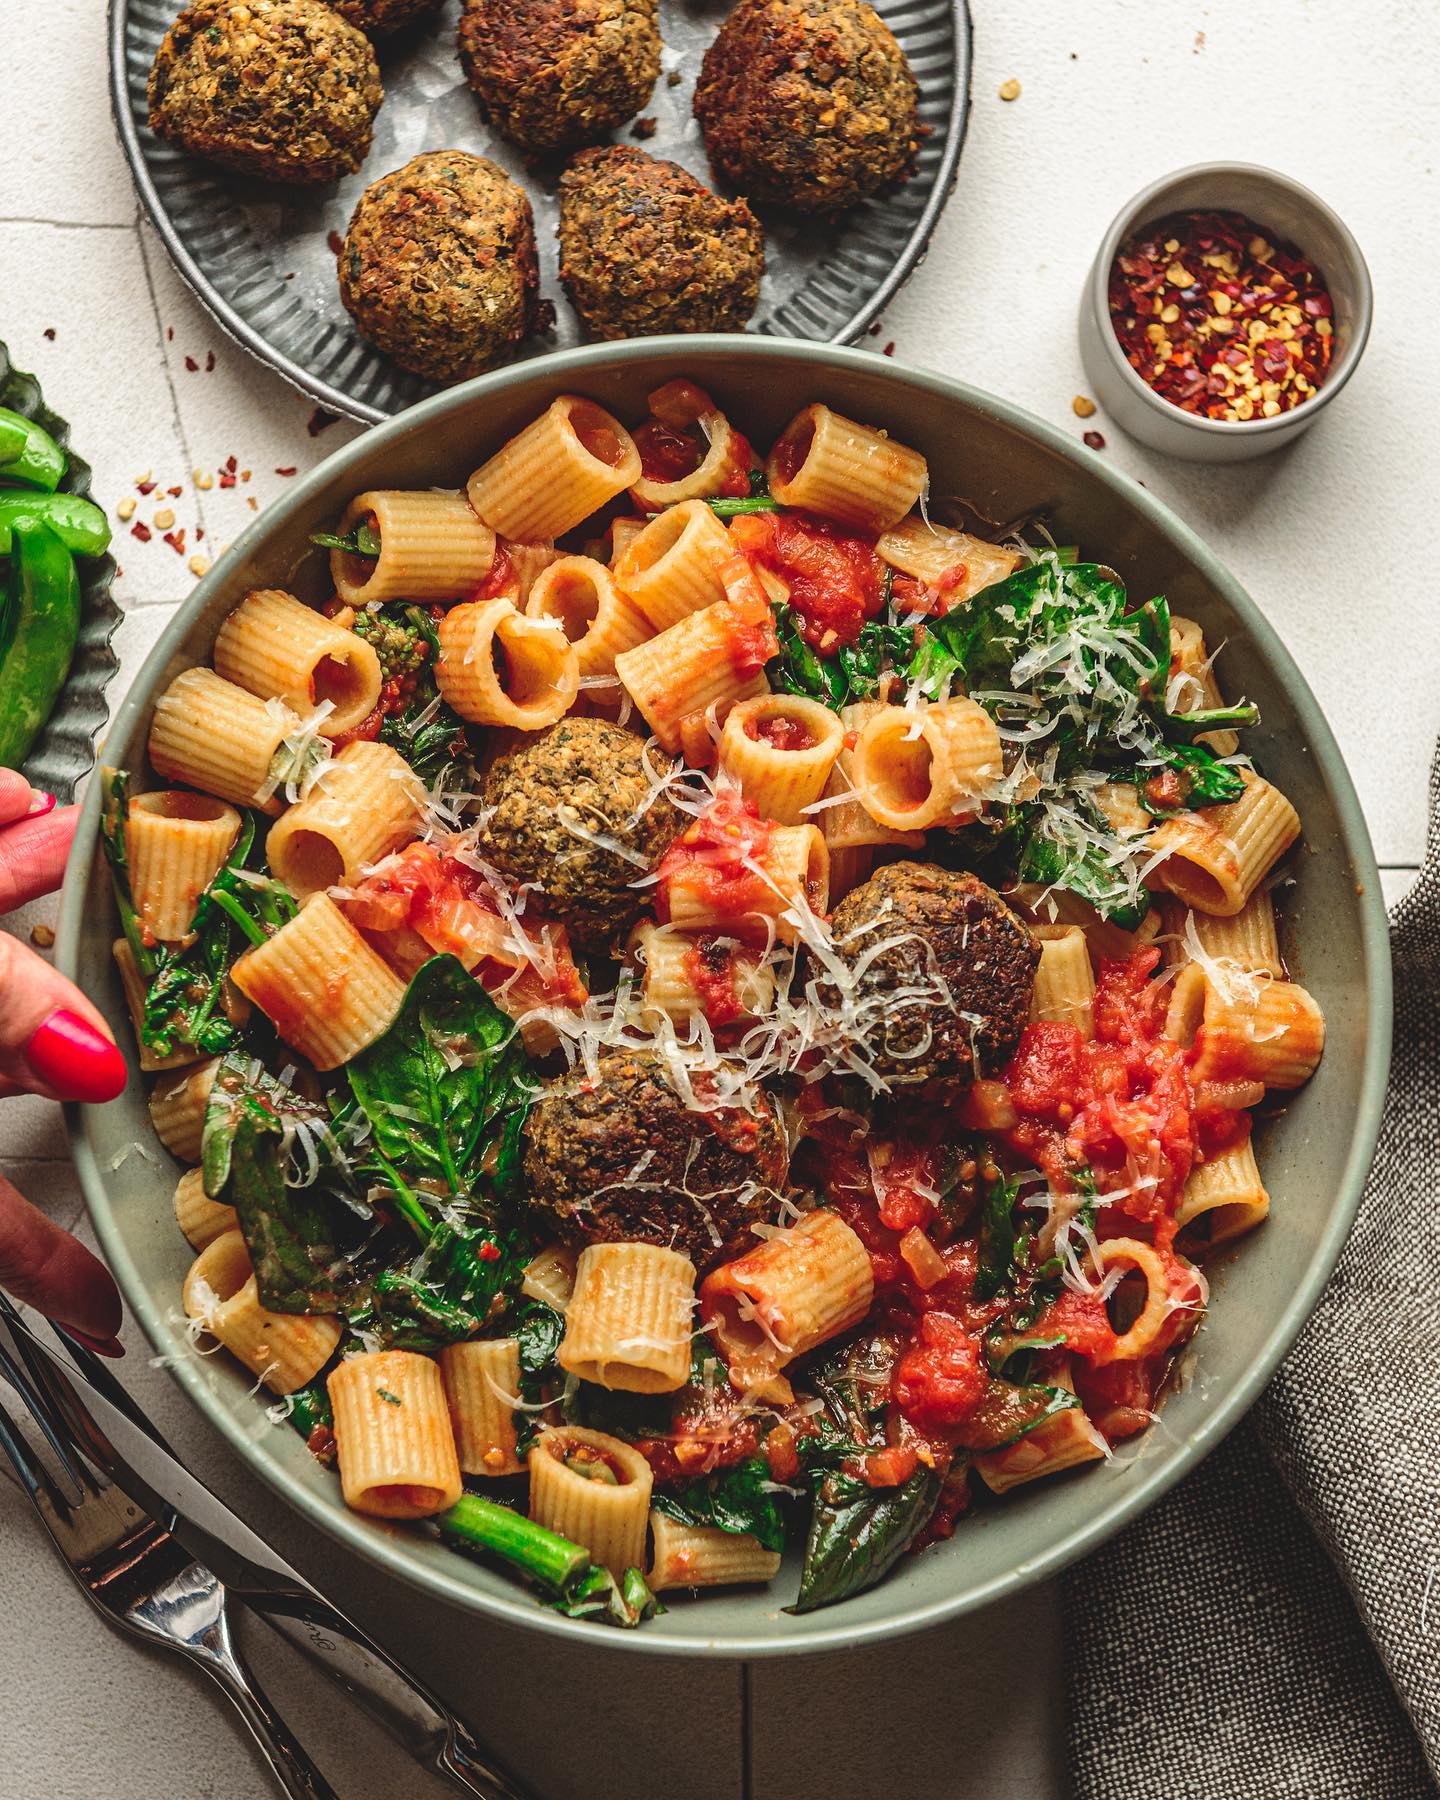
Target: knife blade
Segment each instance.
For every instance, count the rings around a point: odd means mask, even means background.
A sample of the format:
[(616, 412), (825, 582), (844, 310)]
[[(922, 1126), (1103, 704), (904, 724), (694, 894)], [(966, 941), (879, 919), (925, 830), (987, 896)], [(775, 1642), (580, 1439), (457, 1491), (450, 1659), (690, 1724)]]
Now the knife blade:
[(107, 1370), (96, 1371), (124, 1397), (123, 1407), (105, 1393), (71, 1357), (63, 1358), (13, 1313), (5, 1321), (13, 1335), (44, 1362), (47, 1391), (86, 1452), (122, 1490), (154, 1516), (192, 1555), (212, 1569), (230, 1592), (295, 1647), (382, 1724), (421, 1763), (482, 1800), (528, 1800), (527, 1793), (484, 1752), (466, 1727), (418, 1680), (332, 1604), (181, 1463), (153, 1427)]

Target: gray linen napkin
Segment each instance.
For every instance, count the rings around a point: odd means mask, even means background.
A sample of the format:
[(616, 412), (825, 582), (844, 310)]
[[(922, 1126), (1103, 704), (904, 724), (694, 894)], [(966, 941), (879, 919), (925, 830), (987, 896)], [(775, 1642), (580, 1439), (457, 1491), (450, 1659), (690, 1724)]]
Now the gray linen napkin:
[(1355, 1227), (1317, 1311), (1252, 1413), (1206, 1463), (1131, 1528), (1064, 1577), (1070, 1762), (1076, 1800), (1313, 1800), (1420, 1800), (1440, 1793), (1440, 1180), (1440, 755), (1431, 771), (1429, 844), (1420, 880), (1391, 914), (1396, 1000), (1393, 1067), (1377, 1155)]

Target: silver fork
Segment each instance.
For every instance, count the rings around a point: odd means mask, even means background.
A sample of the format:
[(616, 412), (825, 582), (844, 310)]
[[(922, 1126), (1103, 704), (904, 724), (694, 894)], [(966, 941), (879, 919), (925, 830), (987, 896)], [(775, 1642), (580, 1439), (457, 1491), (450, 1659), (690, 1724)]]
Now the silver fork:
[(198, 1666), (216, 1682), (241, 1715), (284, 1792), (301, 1800), (338, 1800), (330, 1787), (247, 1667), (231, 1636), (226, 1590), (211, 1570), (193, 1558), (165, 1529), (97, 1469), (18, 1367), (7, 1357), (5, 1375), (26, 1408), (46, 1448), (43, 1452), (0, 1402), (0, 1444), (60, 1554), (84, 1594), (111, 1623), (143, 1641), (175, 1653)]

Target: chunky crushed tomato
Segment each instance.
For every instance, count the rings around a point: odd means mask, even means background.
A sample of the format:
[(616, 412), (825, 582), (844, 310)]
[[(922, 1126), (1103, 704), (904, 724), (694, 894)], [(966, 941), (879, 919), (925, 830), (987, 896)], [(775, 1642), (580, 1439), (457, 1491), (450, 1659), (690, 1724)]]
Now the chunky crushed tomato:
[(733, 1023), (744, 1014), (737, 986), (733, 944), (713, 934), (702, 934), (686, 952), (683, 965), (686, 978), (699, 998), (704, 1015), (713, 1028), (718, 1029)]
[(649, 481), (664, 483), (675, 482), (693, 473), (703, 459), (704, 448), (700, 439), (691, 431), (675, 429), (657, 420), (649, 420), (638, 427), (632, 435), (641, 456), (642, 474)]
[(656, 913), (662, 923), (670, 920), (670, 894), (677, 881), (701, 897), (710, 916), (733, 922), (738, 930), (764, 921), (754, 919), (757, 909), (763, 912), (774, 894), (761, 871), (775, 828), (771, 821), (761, 819), (753, 803), (744, 800), (735, 789), (722, 791), (669, 849), (657, 868)]
[(764, 742), (776, 749), (791, 752), (798, 752), (810, 749), (814, 742), (810, 731), (803, 721), (782, 714), (747, 722), (746, 731), (752, 739)]
[(518, 584), (514, 565), (503, 542), (497, 540), (491, 567), (482, 581), (468, 597), (470, 603), (486, 602), (504, 595)]
[(893, 1378), (893, 1395), (900, 1410), (923, 1431), (944, 1431), (963, 1423), (980, 1403), (989, 1379), (982, 1365), (980, 1341), (961, 1320), (941, 1311), (929, 1311), (921, 1318), (916, 1340), (900, 1359)]
[(885, 567), (875, 552), (874, 540), (800, 513), (762, 513), (742, 516), (732, 522), (731, 535), (752, 561), (768, 569), (787, 583), (789, 604), (799, 618), (802, 635), (825, 654), (856, 641), (863, 625), (881, 610), (885, 592)]

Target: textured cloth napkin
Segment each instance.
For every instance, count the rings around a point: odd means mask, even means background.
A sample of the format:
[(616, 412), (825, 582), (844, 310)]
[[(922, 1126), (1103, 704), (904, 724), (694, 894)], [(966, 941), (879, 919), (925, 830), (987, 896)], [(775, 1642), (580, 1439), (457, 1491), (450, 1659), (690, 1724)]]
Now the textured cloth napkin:
[(1396, 1002), (1393, 1069), (1375, 1161), (1354, 1229), (1316, 1313), (1249, 1417), (1191, 1477), (1065, 1580), (1070, 1765), (1077, 1800), (1352, 1800), (1420, 1800), (1440, 1794), (1440, 1160), (1440, 756), (1430, 784), (1430, 835), (1422, 875), (1391, 916)]

